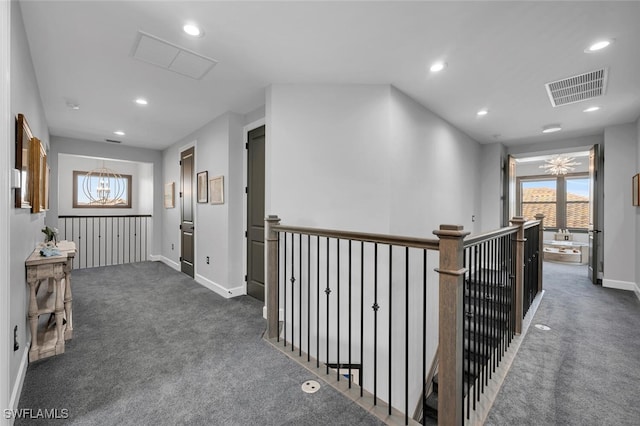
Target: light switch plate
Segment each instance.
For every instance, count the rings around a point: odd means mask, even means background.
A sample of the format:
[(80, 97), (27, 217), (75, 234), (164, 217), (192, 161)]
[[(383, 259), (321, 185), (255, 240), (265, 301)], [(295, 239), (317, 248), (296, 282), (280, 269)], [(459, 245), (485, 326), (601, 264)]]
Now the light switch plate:
[(20, 188), (21, 186), (21, 177), (20, 170), (16, 169), (12, 169), (11, 174), (11, 188), (13, 189)]

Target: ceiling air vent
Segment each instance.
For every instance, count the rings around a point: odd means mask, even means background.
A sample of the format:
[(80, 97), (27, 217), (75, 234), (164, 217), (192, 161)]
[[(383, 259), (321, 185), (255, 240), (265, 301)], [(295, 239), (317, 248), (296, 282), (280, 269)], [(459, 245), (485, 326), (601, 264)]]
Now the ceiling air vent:
[(607, 68), (597, 70), (545, 84), (546, 90), (552, 105), (554, 107), (585, 101), (605, 94), (607, 79)]
[(216, 60), (194, 52), (142, 31), (138, 31), (131, 55), (134, 58), (173, 72), (198, 80), (202, 79), (217, 63)]
[(110, 139), (105, 139), (105, 142), (120, 144), (121, 142), (121, 141)]

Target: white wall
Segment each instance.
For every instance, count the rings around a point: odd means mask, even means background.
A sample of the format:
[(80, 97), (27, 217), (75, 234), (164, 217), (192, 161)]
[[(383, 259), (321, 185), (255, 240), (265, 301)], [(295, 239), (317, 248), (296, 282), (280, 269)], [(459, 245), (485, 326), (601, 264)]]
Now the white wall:
[(266, 110), (267, 133), (266, 150), (266, 188), (265, 205), (267, 214), (278, 214), (285, 224), (344, 229), (357, 231), (385, 233), (389, 231), (391, 184), (389, 178), (390, 86), (302, 86), (274, 85), (268, 91)]
[[(138, 215), (153, 214), (154, 187), (153, 182), (153, 163), (144, 163), (131, 161), (99, 159), (99, 158), (60, 153), (58, 157), (58, 172), (57, 177), (58, 189), (58, 215)], [(73, 193), (72, 188), (74, 171), (88, 171), (102, 167), (113, 170), (122, 175), (130, 175), (132, 179), (132, 193), (131, 208), (100, 209), (80, 208), (73, 208)], [(155, 196), (161, 197), (162, 193)]]
[(636, 277), (636, 265), (638, 261), (636, 250), (637, 231), (636, 226), (637, 216), (636, 207), (632, 206), (630, 196), (631, 177), (637, 172), (638, 145), (637, 125), (632, 123), (606, 128), (604, 133), (605, 147), (604, 190), (605, 200), (603, 244), (604, 254), (604, 273), (603, 286), (608, 287), (622, 288), (630, 290), (635, 289)]
[[(156, 255), (160, 253), (161, 234), (162, 230), (161, 224), (163, 208), (162, 163), (162, 152), (158, 150), (152, 150), (108, 143), (92, 142), (53, 136), (51, 140), (51, 148), (48, 159), (51, 168), (50, 209), (47, 214), (46, 223), (52, 227), (58, 227), (58, 215), (71, 214), (75, 215), (104, 214), (124, 215), (129, 214), (152, 214), (151, 231), (149, 235), (149, 255)], [(66, 167), (74, 167), (74, 163), (66, 164), (64, 159), (75, 158), (79, 156), (117, 161), (118, 167), (124, 164), (135, 165), (142, 181), (147, 182), (144, 192), (138, 200), (140, 206), (129, 209), (70, 209), (69, 201), (71, 196), (71, 171)], [(98, 161), (98, 166), (102, 166), (102, 161)], [(59, 165), (60, 157), (64, 163)], [(152, 186), (148, 185), (151, 180)]]
[[(0, 160), (0, 209), (0, 232), (8, 236), (10, 229), (9, 220), (12, 198), (8, 178), (10, 171), (15, 167), (11, 159), (11, 140), (13, 124), (13, 118), (11, 114), (10, 89), (10, 54), (11, 22), (11, 2), (2, 1), (0, 5), (0, 141), (6, 141), (1, 143)], [(8, 244), (1, 244), (0, 249), (0, 341), (6, 343), (0, 349), (0, 407), (13, 408), (10, 401), (13, 385), (11, 378), (11, 353), (13, 348), (10, 344), (12, 336), (10, 309), (11, 304), (10, 277), (10, 268)], [(0, 420), (0, 425), (7, 425), (11, 422), (3, 417)]]
[[(396, 89), (387, 85), (272, 85), (267, 92), (266, 117), (267, 128), (266, 201), (267, 214), (278, 214), (283, 224), (434, 238), (432, 232), (443, 223), (461, 224), (473, 233), (476, 224), (470, 218), (479, 211), (480, 167), (480, 145)], [(395, 249), (393, 256), (393, 330), (394, 342), (392, 352), (395, 360), (403, 359), (404, 311), (404, 250)], [(380, 319), (378, 336), (385, 336), (388, 330), (389, 296), (388, 247), (381, 246), (378, 259)], [(428, 309), (428, 328), (427, 360), (431, 359), (437, 340), (437, 275), (431, 271), (427, 287)], [(420, 323), (418, 305), (422, 298), (422, 286), (410, 288), (411, 324)], [(419, 253), (412, 253), (409, 274), (412, 282), (421, 282), (421, 259)], [(373, 350), (372, 335), (367, 333), (363, 362), (370, 367)], [(398, 383), (393, 392), (393, 406), (404, 407), (403, 383)], [(389, 351), (386, 342), (379, 342), (379, 369), (387, 363)], [(420, 388), (420, 381), (411, 382), (410, 404), (413, 408)], [(366, 276), (373, 263), (372, 246), (365, 246)], [(365, 306), (372, 306), (371, 276), (366, 279)], [(384, 399), (387, 394), (387, 378), (381, 375), (378, 384), (379, 396)], [(337, 306), (337, 282), (332, 282), (330, 298), (333, 309)], [(326, 242), (321, 240), (320, 270), (325, 271)], [(346, 324), (347, 310), (344, 296), (339, 308), (341, 320)], [(418, 328), (411, 327), (411, 345), (420, 343)], [(368, 308), (364, 315), (365, 327), (372, 325), (373, 315)], [(437, 265), (438, 259), (435, 253), (429, 256), (429, 272)], [(333, 260), (337, 256), (334, 239), (329, 250)], [(335, 281), (336, 262), (332, 260), (330, 273)], [(341, 268), (341, 282), (348, 282), (347, 272)], [(364, 387), (371, 389), (371, 377), (365, 376)], [(354, 247), (354, 259), (360, 259), (359, 247)], [(353, 296), (357, 301), (361, 294), (356, 286)], [(330, 345), (335, 349), (337, 342), (334, 333)], [(345, 244), (340, 254), (345, 265)], [(357, 283), (360, 274), (356, 269), (353, 278)], [(418, 365), (412, 360), (412, 372)], [(332, 319), (332, 333), (337, 322)], [(343, 331), (341, 345), (347, 337)], [(326, 320), (321, 312), (321, 325)], [(360, 333), (357, 324), (353, 333)], [(322, 294), (321, 306), (326, 303)], [(316, 255), (312, 246), (311, 257)], [(324, 359), (322, 347), (319, 354)], [(327, 333), (321, 326), (320, 333)]]
[[(17, 325), (20, 350), (10, 352), (10, 374), (9, 385), (12, 390), (12, 401), (16, 404), (26, 367), (26, 357), (30, 341), (27, 324), (27, 288), (24, 262), (34, 249), (36, 244), (43, 239), (42, 229), (44, 225), (45, 213), (31, 214), (30, 210), (13, 208), (14, 199), (13, 194), (9, 200), (10, 207), (9, 214), (10, 231), (8, 241), (11, 248), (9, 269), (10, 273), (10, 343), (13, 343), (13, 328)], [(11, 64), (10, 68), (11, 94), (11, 110), (9, 117), (11, 128), (14, 129), (14, 118), (19, 113), (24, 113), (34, 136), (38, 138), (48, 147), (49, 143), (49, 133), (36, 79), (19, 3), (11, 1)], [(11, 149), (9, 159), (15, 158), (15, 132), (12, 130), (9, 142)]]
[[(180, 244), (180, 235), (179, 226), (181, 217), (179, 192), (180, 184), (180, 153), (190, 146), (195, 146), (195, 173), (207, 171), (209, 179), (220, 175), (224, 176), (224, 205), (195, 204), (195, 277), (196, 281), (224, 296), (229, 297), (245, 293), (246, 289), (243, 276), (243, 237), (244, 233), (243, 220), (243, 147), (242, 130), (244, 116), (233, 113), (226, 113), (174, 144), (163, 152), (163, 184), (174, 182), (176, 187), (175, 209), (163, 209), (162, 255), (160, 259), (179, 270)], [(206, 256), (210, 257), (210, 263), (206, 264)]]

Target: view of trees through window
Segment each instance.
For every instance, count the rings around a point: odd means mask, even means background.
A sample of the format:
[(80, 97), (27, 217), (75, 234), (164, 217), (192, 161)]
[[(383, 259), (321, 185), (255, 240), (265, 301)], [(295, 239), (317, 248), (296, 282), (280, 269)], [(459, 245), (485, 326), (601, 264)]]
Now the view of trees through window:
[(589, 179), (587, 175), (525, 178), (520, 178), (521, 215), (530, 220), (534, 219), (536, 214), (541, 213), (545, 215), (545, 227), (563, 229), (587, 229), (589, 224)]

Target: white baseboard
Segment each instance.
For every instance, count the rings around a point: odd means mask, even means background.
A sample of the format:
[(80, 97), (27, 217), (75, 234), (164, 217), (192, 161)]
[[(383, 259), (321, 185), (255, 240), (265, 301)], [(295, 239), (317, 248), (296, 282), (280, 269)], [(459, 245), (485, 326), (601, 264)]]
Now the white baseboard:
[(636, 283), (624, 281), (605, 279), (603, 279), (602, 286), (608, 288), (619, 289), (637, 292), (638, 290)]
[(231, 298), (247, 294), (244, 286), (228, 289), (212, 281), (201, 275), (197, 274), (195, 276), (195, 281), (205, 287), (225, 298)]
[[(27, 342), (24, 347), (22, 356), (16, 379), (12, 389), (9, 409), (17, 410), (18, 406), (20, 397), (26, 375), (26, 371), (28, 366), (28, 355), (30, 346), (30, 342)], [(13, 417), (11, 420), (12, 425), (15, 419)]]
[(180, 264), (161, 255), (149, 255), (150, 260), (153, 261), (159, 261), (163, 263), (177, 271), (181, 271)]

